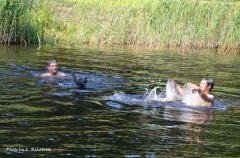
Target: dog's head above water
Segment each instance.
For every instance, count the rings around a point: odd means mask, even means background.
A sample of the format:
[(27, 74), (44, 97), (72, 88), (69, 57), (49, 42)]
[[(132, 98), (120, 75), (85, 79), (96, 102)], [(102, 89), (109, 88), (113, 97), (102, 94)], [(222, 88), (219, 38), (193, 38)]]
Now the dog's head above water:
[(80, 77), (81, 78), (76, 77), (73, 73), (72, 75), (75, 86), (82, 88), (83, 87), (87, 84), (87, 77), (84, 78)]

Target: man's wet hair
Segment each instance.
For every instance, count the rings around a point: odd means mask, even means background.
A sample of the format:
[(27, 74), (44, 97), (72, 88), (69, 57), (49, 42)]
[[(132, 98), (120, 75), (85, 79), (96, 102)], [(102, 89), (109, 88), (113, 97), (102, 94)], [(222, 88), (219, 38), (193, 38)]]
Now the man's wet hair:
[(207, 83), (208, 86), (211, 85), (211, 89), (208, 91), (211, 91), (212, 90), (214, 86), (214, 82), (212, 78), (206, 78), (208, 77), (202, 79), (208, 82)]
[(56, 60), (52, 59), (53, 60), (49, 60), (48, 63), (48, 67), (50, 67), (50, 64), (53, 63), (57, 63)]

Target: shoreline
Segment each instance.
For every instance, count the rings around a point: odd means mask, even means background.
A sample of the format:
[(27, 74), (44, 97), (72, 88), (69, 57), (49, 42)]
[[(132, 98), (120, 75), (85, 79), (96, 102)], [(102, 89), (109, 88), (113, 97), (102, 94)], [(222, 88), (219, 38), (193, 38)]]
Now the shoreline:
[(38, 48), (39, 49), (50, 46), (69, 47), (85, 47), (90, 48), (109, 49), (111, 48), (116, 49), (126, 49), (129, 51), (144, 51), (148, 52), (151, 51), (155, 52), (162, 51), (171, 51), (181, 53), (191, 52), (204, 53), (226, 54), (236, 55), (240, 55), (240, 49), (229, 50), (215, 49), (208, 49), (182, 48), (162, 47), (157, 49), (155, 48), (151, 48), (142, 46), (128, 45), (103, 45), (105, 46), (99, 45), (84, 45), (86, 44), (78, 45), (73, 45), (61, 44), (61, 43), (53, 45), (45, 44), (47, 45), (29, 44), (28, 45), (22, 44), (1, 44), (0, 42), (0, 46), (19, 46), (24, 47), (33, 46), (37, 46)]

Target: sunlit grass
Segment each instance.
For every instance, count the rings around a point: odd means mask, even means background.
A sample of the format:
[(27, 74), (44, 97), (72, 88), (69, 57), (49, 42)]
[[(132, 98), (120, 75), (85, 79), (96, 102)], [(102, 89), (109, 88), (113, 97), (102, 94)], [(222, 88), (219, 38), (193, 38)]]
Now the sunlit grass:
[(128, 2), (123, 1), (103, 0), (99, 1), (97, 0), (87, 1), (87, 2), (79, 0), (80, 1), (72, 1), (74, 4), (69, 2), (67, 7), (58, 8), (61, 9), (72, 8), (72, 11), (65, 15), (61, 15), (64, 20), (67, 16), (67, 21), (63, 20), (59, 28), (61, 30), (55, 38), (56, 42), (75, 44), (107, 45), (120, 44), (124, 44), (142, 46), (153, 48), (168, 47), (174, 47), (209, 48), (215, 48), (230, 49), (239, 47), (239, 38), (240, 33), (239, 29), (240, 25), (240, 15), (238, 3), (232, 4), (224, 2), (207, 3), (203, 2), (187, 1), (147, 1), (135, 0)]

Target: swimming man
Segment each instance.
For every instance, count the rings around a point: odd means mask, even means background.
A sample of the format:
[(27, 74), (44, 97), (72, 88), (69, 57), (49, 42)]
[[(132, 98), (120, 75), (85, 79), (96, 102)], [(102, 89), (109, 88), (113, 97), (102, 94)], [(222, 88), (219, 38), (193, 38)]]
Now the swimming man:
[(48, 67), (49, 73), (45, 73), (40, 76), (43, 77), (62, 77), (66, 76), (66, 74), (61, 72), (58, 72), (58, 65), (56, 61), (54, 60), (50, 60), (48, 63)]

